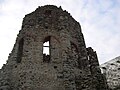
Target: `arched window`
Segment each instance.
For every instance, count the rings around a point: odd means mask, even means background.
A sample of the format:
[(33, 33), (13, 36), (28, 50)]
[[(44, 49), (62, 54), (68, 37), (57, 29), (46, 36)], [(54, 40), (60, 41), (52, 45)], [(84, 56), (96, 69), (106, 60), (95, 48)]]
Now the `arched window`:
[(17, 63), (20, 63), (22, 58), (23, 52), (24, 39), (22, 38), (19, 42), (18, 50), (17, 55)]
[(50, 62), (50, 36), (46, 38), (45, 39), (43, 43), (43, 62)]

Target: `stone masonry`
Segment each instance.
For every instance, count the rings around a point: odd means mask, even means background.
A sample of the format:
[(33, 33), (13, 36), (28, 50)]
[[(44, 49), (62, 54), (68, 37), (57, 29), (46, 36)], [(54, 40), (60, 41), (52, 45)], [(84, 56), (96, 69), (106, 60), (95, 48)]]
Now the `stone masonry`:
[(119, 89), (117, 90), (120, 90), (120, 60), (120, 56), (118, 57), (117, 57), (101, 65), (101, 68), (103, 73), (106, 77), (108, 85), (111, 90), (116, 90), (118, 89), (115, 89), (119, 87)]
[[(0, 71), (0, 90), (108, 90), (105, 77), (101, 74), (101, 70), (100, 70), (96, 52), (90, 47), (86, 48), (83, 35), (81, 31), (81, 27), (79, 23), (66, 11), (63, 11), (61, 7), (57, 7), (52, 5), (45, 5), (47, 6), (43, 6), (39, 7), (33, 12), (25, 16), (23, 20), (22, 27), (17, 37), (16, 42), (14, 46), (12, 51), (9, 56), (7, 62), (2, 68)], [(43, 53), (44, 47), (45, 47), (49, 50), (49, 54)], [(50, 44), (48, 46), (44, 46), (45, 45), (43, 44), (47, 42)]]

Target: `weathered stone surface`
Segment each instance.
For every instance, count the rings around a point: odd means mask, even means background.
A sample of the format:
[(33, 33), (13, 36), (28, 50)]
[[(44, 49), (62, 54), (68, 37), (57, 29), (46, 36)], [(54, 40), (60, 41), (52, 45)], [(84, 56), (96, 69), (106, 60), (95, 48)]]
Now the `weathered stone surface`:
[[(96, 53), (94, 52), (92, 48), (86, 48), (83, 35), (81, 31), (81, 29), (80, 24), (76, 21), (72, 17), (68, 12), (62, 10), (61, 7), (59, 8), (55, 6), (50, 5), (46, 5), (46, 6), (39, 7), (33, 12), (25, 16), (24, 20), (23, 21), (22, 28), (19, 33), (12, 51), (8, 59), (7, 64), (3, 66), (0, 72), (0, 90), (108, 90), (106, 82), (104, 77), (101, 73)], [(43, 51), (43, 45), (45, 42), (49, 42), (49, 46), (45, 46), (49, 48), (49, 55), (44, 54)]]
[[(117, 57), (101, 65), (101, 70), (102, 68), (103, 73), (106, 77), (108, 85), (112, 90), (120, 90), (120, 60), (120, 56), (118, 57)], [(115, 89), (118, 88), (119, 88), (119, 89)]]

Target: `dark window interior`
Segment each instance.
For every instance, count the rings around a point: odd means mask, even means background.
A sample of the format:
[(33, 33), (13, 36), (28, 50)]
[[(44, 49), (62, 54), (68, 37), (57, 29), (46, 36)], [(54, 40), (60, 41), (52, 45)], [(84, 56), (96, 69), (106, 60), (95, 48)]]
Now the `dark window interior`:
[(17, 56), (17, 63), (20, 63), (22, 58), (23, 52), (24, 39), (22, 38), (19, 43)]

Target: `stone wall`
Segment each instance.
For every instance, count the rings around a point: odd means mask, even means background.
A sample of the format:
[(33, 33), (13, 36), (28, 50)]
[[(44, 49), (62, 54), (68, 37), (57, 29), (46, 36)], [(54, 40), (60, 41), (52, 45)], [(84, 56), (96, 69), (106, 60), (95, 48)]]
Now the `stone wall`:
[[(33, 12), (25, 16), (23, 20), (22, 27), (19, 33), (12, 51), (9, 57), (6, 65), (4, 65), (0, 73), (0, 90), (108, 90), (106, 87), (105, 81), (100, 71), (98, 61), (96, 55), (93, 51), (91, 52), (92, 49), (90, 48), (87, 49), (85, 45), (83, 34), (82, 35), (80, 24), (76, 21), (72, 17), (67, 11), (63, 11), (61, 7), (58, 8), (58, 7), (50, 5), (46, 5), (46, 6), (39, 7)], [(50, 43), (49, 50), (50, 54), (48, 55), (43, 54), (43, 44), (47, 41), (51, 42)], [(98, 88), (99, 85), (99, 89)]]
[(89, 64), (90, 62), (90, 69), (93, 79), (93, 84), (96, 83), (95, 86), (97, 89), (98, 90), (107, 90), (108, 88), (106, 77), (101, 73), (100, 67), (97, 56), (96, 52), (90, 47), (87, 48), (87, 49)]
[[(107, 81), (109, 87), (113, 90), (116, 88), (118, 88), (120, 85), (120, 56), (118, 57), (117, 57), (101, 65), (101, 68), (103, 73), (106, 77)], [(116, 89), (116, 90), (117, 90), (118, 89)]]

